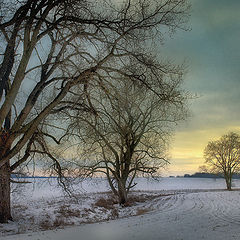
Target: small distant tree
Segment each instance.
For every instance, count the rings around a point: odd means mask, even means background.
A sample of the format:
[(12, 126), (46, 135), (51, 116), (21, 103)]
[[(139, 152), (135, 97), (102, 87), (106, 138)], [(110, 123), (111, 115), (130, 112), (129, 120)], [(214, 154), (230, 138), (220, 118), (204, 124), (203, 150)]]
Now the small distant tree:
[(223, 174), (224, 178), (225, 178), (226, 184), (228, 190), (231, 190), (232, 182), (232, 178), (233, 174), (239, 172), (240, 168), (240, 135), (236, 133), (232, 132), (230, 132), (230, 133), (221, 137), (220, 140), (214, 141), (209, 142), (205, 149), (204, 154), (205, 159), (210, 171), (213, 173), (216, 173)]

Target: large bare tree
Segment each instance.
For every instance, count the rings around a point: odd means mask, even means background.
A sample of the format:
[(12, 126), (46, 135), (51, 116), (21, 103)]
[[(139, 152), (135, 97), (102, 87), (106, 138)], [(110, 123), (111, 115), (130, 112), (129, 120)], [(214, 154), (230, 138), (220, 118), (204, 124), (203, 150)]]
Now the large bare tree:
[[(0, 4), (0, 52), (0, 123), (1, 127), (0, 156), (0, 222), (6, 222), (11, 219), (10, 204), (10, 173), (23, 164), (33, 153), (45, 154), (53, 160), (57, 172), (61, 173), (61, 167), (58, 161), (47, 150), (45, 142), (49, 141), (58, 144), (62, 138), (48, 133), (64, 132), (65, 126), (54, 131), (54, 126), (44, 126), (48, 119), (52, 120), (62, 111), (75, 108), (85, 111), (92, 111), (92, 106), (88, 91), (89, 84), (93, 82), (97, 85), (102, 85), (105, 77), (117, 72), (154, 90), (154, 81), (145, 77), (150, 71), (153, 75), (160, 72), (159, 78), (166, 73), (175, 72), (175, 68), (170, 65), (158, 63), (152, 65), (150, 60), (155, 59), (151, 50), (154, 40), (161, 42), (166, 31), (173, 32), (178, 28), (184, 28), (188, 13), (188, 7), (187, 0), (163, 0), (159, 1), (133, 0), (113, 1), (103, 0), (99, 1), (83, 0), (1, 0)], [(79, 101), (77, 105), (69, 100), (71, 95), (75, 94), (81, 92)]]
[(152, 176), (160, 174), (160, 169), (168, 163), (166, 153), (168, 140), (173, 129), (173, 125), (186, 118), (187, 114), (186, 108), (186, 94), (180, 89), (182, 78), (163, 78), (160, 85), (155, 87), (155, 91), (160, 97), (156, 97), (155, 93), (146, 88), (137, 86), (130, 81), (125, 79), (102, 89), (92, 91), (92, 101), (95, 111), (95, 115), (91, 115), (87, 112), (83, 114), (75, 111), (70, 117), (73, 121), (72, 127), (80, 137), (79, 158), (75, 163), (79, 169), (79, 173), (88, 176), (96, 176), (104, 174), (106, 176), (112, 191), (118, 198), (120, 204), (125, 204), (130, 189), (135, 186), (134, 180), (135, 176), (144, 175)]
[(206, 163), (208, 167), (210, 172), (218, 174), (223, 174), (224, 178), (225, 178), (226, 184), (228, 190), (231, 190), (232, 184), (232, 178), (233, 174), (238, 173), (239, 173), (240, 167), (240, 135), (236, 133), (232, 132), (222, 136), (219, 140), (209, 142), (204, 151), (204, 156), (206, 160)]

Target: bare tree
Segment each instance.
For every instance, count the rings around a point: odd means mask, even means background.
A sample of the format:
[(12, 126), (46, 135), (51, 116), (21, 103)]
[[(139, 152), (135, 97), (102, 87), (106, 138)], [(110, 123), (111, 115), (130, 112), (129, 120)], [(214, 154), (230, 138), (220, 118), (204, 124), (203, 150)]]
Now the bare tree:
[(80, 173), (88, 177), (100, 173), (106, 176), (113, 193), (118, 196), (120, 205), (126, 203), (128, 194), (131, 188), (135, 186), (134, 178), (140, 174), (153, 176), (161, 173), (158, 171), (168, 163), (166, 155), (167, 145), (173, 125), (187, 116), (185, 106), (186, 95), (179, 89), (182, 78), (162, 80), (162, 84), (154, 89), (163, 98), (157, 98), (153, 92), (146, 88), (138, 87), (129, 81), (123, 80), (121, 84), (119, 80), (115, 85), (109, 86), (96, 92), (96, 87), (94, 93), (95, 97), (91, 98), (96, 113), (95, 115), (83, 114), (77, 112), (72, 116), (73, 122), (72, 126), (79, 135), (81, 139), (79, 150), (79, 157), (80, 161), (75, 161)]
[[(45, 154), (53, 160), (57, 173), (61, 172), (60, 163), (52, 156), (43, 143), (49, 142), (58, 144), (64, 135), (64, 127), (60, 128), (46, 123), (59, 118), (61, 112), (74, 108), (84, 111), (92, 111), (92, 106), (88, 91), (89, 84), (102, 85), (105, 77), (117, 72), (154, 90), (154, 82), (146, 80), (145, 75), (151, 71), (152, 75), (160, 73), (159, 78), (167, 72), (175, 72), (176, 68), (168, 64), (157, 63), (153, 66), (149, 61), (153, 57), (153, 52), (148, 52), (153, 40), (162, 41), (165, 31), (173, 32), (178, 28), (183, 29), (188, 16), (188, 7), (187, 0), (139, 1), (126, 0), (121, 3), (104, 0), (100, 1), (82, 0), (1, 0), (0, 5), (0, 39), (1, 43), (0, 68), (0, 123), (1, 127), (0, 156), (0, 222), (6, 222), (11, 219), (10, 204), (10, 173), (22, 165), (33, 153)], [(79, 101), (77, 105), (67, 100), (77, 92), (81, 92)], [(57, 138), (55, 133), (63, 135)]]
[(204, 156), (210, 172), (219, 174), (223, 174), (224, 178), (225, 178), (226, 184), (228, 190), (231, 190), (232, 184), (232, 178), (233, 174), (239, 172), (240, 168), (240, 138), (239, 134), (232, 132), (231, 132), (226, 135), (224, 135), (218, 140), (209, 142), (204, 151)]

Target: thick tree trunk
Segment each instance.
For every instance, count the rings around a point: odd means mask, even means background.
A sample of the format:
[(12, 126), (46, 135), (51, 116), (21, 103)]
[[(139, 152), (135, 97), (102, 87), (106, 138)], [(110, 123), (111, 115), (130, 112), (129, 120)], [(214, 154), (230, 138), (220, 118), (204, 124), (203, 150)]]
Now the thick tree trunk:
[(10, 199), (10, 175), (11, 175), (9, 162), (8, 162), (0, 168), (0, 223), (6, 223), (9, 221), (7, 220), (12, 220), (11, 214)]
[(120, 205), (124, 205), (127, 201), (127, 193), (125, 184), (124, 184), (120, 182), (118, 185), (118, 193), (119, 203)]
[(227, 188), (227, 190), (230, 190), (228, 191), (232, 190), (232, 181), (230, 180), (233, 180), (229, 177), (225, 177), (226, 184)]

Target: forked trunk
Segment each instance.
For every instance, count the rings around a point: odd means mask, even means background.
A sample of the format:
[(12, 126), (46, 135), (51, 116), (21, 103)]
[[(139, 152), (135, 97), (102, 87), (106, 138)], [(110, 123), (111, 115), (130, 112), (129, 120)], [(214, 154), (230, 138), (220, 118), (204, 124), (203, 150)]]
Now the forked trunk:
[(7, 220), (12, 220), (11, 214), (10, 199), (10, 175), (11, 175), (9, 162), (8, 162), (0, 168), (0, 223), (6, 223), (9, 221)]

